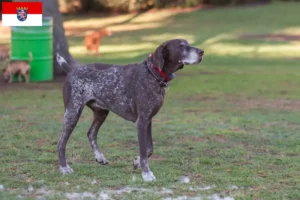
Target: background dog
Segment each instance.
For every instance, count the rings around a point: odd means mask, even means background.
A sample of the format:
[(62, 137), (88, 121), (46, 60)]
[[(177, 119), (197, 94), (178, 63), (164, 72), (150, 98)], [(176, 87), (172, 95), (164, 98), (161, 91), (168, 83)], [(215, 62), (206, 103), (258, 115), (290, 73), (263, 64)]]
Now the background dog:
[(6, 46), (1, 46), (0, 49), (0, 61), (3, 61), (9, 58), (9, 54), (10, 48)]
[(19, 82), (22, 82), (22, 76), (24, 76), (26, 84), (27, 83), (29, 83), (30, 75), (30, 63), (32, 60), (32, 53), (30, 52), (28, 52), (29, 57), (28, 61), (24, 60), (15, 60), (17, 61), (12, 60), (8, 63), (7, 67), (3, 70), (3, 73), (4, 79), (10, 83), (12, 83), (13, 77), (14, 74), (18, 74), (18, 78)]
[(85, 36), (84, 42), (85, 44), (86, 49), (89, 51), (95, 51), (95, 54), (98, 55), (99, 55), (99, 47), (101, 43), (102, 38), (105, 36), (111, 36), (112, 34), (112, 32), (105, 28), (102, 29), (89, 35)]

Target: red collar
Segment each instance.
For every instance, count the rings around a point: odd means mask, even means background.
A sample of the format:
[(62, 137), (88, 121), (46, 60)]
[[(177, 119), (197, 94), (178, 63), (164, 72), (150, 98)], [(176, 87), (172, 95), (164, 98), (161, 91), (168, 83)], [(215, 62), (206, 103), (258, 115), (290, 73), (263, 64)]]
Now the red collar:
[(156, 71), (160, 73), (160, 75), (166, 79), (167, 81), (171, 81), (173, 79), (168, 76), (161, 70), (152, 64), (152, 68), (156, 70)]

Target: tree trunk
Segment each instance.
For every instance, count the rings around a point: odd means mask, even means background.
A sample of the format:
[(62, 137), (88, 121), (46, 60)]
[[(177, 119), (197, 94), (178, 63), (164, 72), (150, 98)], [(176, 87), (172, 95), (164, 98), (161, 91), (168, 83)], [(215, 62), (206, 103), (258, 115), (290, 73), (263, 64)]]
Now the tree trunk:
[(54, 47), (53, 45), (54, 53), (54, 76), (60, 76), (64, 75), (64, 72), (61, 67), (60, 67), (56, 61), (55, 56), (56, 58), (56, 53), (58, 53), (67, 60), (68, 64), (70, 62), (71, 56), (69, 52), (69, 48), (67, 40), (65, 36), (65, 32), (64, 30), (62, 16), (60, 12), (59, 13), (59, 8), (58, 1), (56, 0), (41, 0), (43, 3), (43, 16), (49, 16), (53, 17), (53, 31)]
[[(43, 17), (53, 17), (53, 51), (54, 75), (55, 76), (61, 76), (65, 75), (65, 73), (58, 63), (56, 61), (56, 53), (58, 53), (71, 65), (76, 65), (76, 67), (79, 63), (75, 61), (75, 60), (71, 55), (69, 52), (69, 46), (67, 40), (65, 36), (65, 33), (63, 25), (63, 21), (61, 13), (59, 11), (59, 5), (57, 0), (36, 0), (34, 1), (39, 1), (43, 3)], [(29, 1), (33, 1), (31, 0), (14, 0), (14, 2)]]

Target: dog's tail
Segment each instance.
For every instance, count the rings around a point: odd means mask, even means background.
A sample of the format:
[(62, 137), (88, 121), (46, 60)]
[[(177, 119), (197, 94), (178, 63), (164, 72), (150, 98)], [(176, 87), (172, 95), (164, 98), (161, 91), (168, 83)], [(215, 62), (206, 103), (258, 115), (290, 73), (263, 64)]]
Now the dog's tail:
[(28, 60), (30, 63), (32, 61), (33, 55), (32, 57), (32, 52), (28, 52), (29, 59)]
[(64, 58), (60, 55), (58, 54), (60, 53), (57, 53), (56, 58), (56, 60), (59, 65), (63, 70), (67, 75), (71, 70), (72, 70), (70, 66)]
[(63, 70), (66, 74), (67, 74), (75, 68), (81, 66), (81, 64), (77, 61), (70, 55), (69, 57), (69, 61), (70, 63), (67, 62), (64, 57), (62, 57), (58, 52), (56, 55), (56, 60), (59, 65)]

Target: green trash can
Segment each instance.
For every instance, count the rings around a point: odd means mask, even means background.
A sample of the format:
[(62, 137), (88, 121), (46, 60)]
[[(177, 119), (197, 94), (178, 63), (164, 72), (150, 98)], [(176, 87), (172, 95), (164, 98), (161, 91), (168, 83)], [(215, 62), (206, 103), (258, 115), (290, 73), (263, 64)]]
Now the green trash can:
[[(32, 52), (32, 60), (30, 64), (31, 68), (30, 75), (30, 81), (33, 82), (46, 81), (53, 80), (53, 17), (43, 17), (43, 26), (25, 26), (11, 27), (11, 60), (28, 60), (29, 58), (28, 52)], [(13, 81), (18, 81), (17, 76), (15, 76)]]

